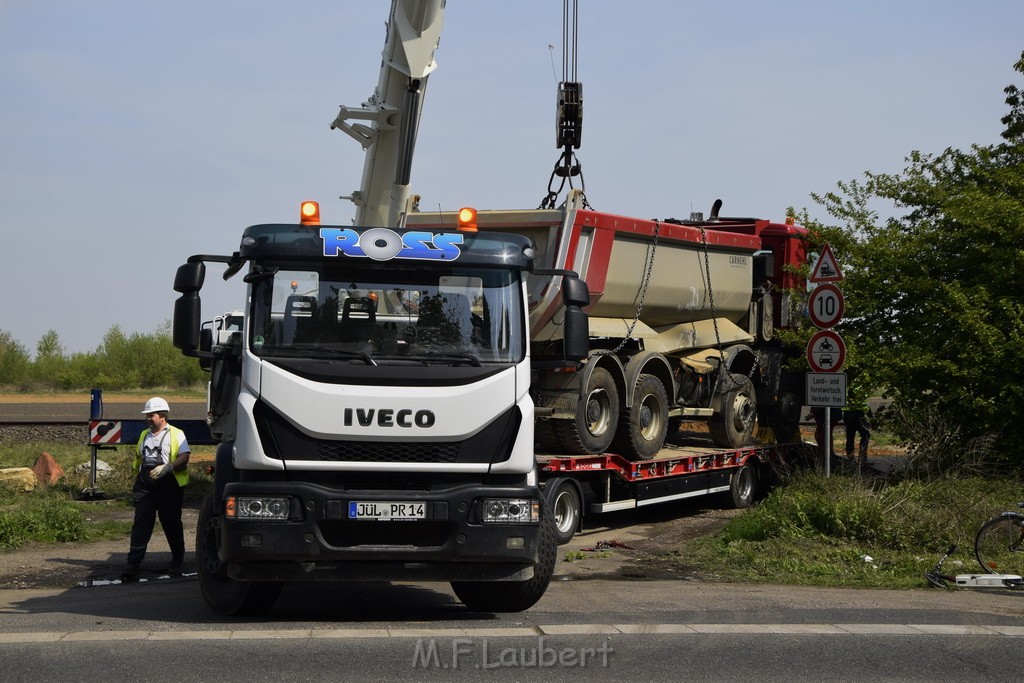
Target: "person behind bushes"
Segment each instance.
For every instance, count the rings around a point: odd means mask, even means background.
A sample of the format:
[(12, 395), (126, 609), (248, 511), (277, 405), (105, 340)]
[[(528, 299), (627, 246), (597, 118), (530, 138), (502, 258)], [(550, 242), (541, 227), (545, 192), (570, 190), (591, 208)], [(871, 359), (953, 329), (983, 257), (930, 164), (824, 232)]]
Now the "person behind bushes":
[(869, 409), (867, 402), (868, 392), (865, 387), (863, 375), (857, 374), (850, 383), (847, 396), (847, 405), (843, 413), (843, 418), (846, 434), (846, 456), (852, 459), (854, 455), (856, 436), (860, 434), (859, 451), (859, 461), (866, 462), (868, 457), (868, 447), (870, 435), (868, 419)]

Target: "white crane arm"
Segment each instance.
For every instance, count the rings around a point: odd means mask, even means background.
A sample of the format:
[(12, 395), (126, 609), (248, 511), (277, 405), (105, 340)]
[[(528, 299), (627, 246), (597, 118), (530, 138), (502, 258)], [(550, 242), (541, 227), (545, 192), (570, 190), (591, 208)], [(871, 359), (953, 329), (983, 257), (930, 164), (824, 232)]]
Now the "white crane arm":
[(412, 159), (428, 76), (437, 67), (434, 57), (441, 36), (445, 0), (393, 0), (377, 88), (369, 100), (359, 108), (342, 106), (331, 127), (340, 129), (359, 142), (366, 153), (360, 189), (349, 197), (357, 206), (355, 224), (362, 226), (394, 227), (403, 224), (408, 198)]

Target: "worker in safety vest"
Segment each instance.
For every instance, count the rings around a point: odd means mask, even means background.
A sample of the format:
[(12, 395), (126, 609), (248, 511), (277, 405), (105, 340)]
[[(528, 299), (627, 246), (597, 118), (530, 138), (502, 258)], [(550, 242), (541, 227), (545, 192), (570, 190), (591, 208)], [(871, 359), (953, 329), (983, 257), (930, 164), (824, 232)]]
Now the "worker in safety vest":
[(181, 573), (185, 551), (182, 512), (184, 489), (188, 482), (187, 464), (190, 456), (190, 449), (183, 431), (170, 425), (167, 420), (169, 405), (163, 398), (155, 397), (147, 401), (142, 411), (149, 423), (149, 428), (140, 435), (132, 470), (138, 473), (132, 489), (135, 509), (128, 556), (122, 579), (128, 581), (136, 579), (158, 516), (171, 550), (171, 561), (168, 572)]

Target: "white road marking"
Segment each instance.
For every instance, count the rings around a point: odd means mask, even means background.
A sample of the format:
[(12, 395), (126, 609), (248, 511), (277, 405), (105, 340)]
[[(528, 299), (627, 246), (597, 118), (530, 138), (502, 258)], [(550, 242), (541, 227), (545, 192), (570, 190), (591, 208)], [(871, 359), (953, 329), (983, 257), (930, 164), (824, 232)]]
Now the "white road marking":
[(445, 628), (424, 627), (348, 629), (258, 629), (166, 631), (147, 631), (135, 630), (113, 631), (24, 632), (0, 633), (0, 644), (47, 644), (57, 642), (161, 641), (278, 639), (427, 638), (486, 638), (554, 636), (635, 635), (645, 636), (666, 634), (697, 635), (785, 635), (822, 634), (840, 636), (875, 635), (983, 636), (1024, 637), (1024, 626), (926, 624), (694, 624), (557, 624), (532, 627)]

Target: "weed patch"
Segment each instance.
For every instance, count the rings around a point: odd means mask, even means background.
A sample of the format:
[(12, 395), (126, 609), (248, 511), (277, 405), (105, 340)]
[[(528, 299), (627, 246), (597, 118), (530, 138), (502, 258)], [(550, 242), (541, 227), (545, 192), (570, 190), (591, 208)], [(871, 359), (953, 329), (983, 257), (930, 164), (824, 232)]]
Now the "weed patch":
[(704, 578), (728, 581), (761, 581), (779, 583), (836, 586), (903, 588), (920, 587), (923, 574), (949, 545), (956, 544), (960, 549), (955, 557), (973, 569), (973, 540), (982, 522), (1004, 509), (1013, 509), (1022, 489), (1017, 477), (945, 476), (928, 481), (905, 480), (888, 483), (854, 475), (825, 478), (810, 471), (777, 488), (760, 504), (729, 521), (718, 535), (692, 539), (676, 552), (653, 560), (653, 566), (697, 572)]

